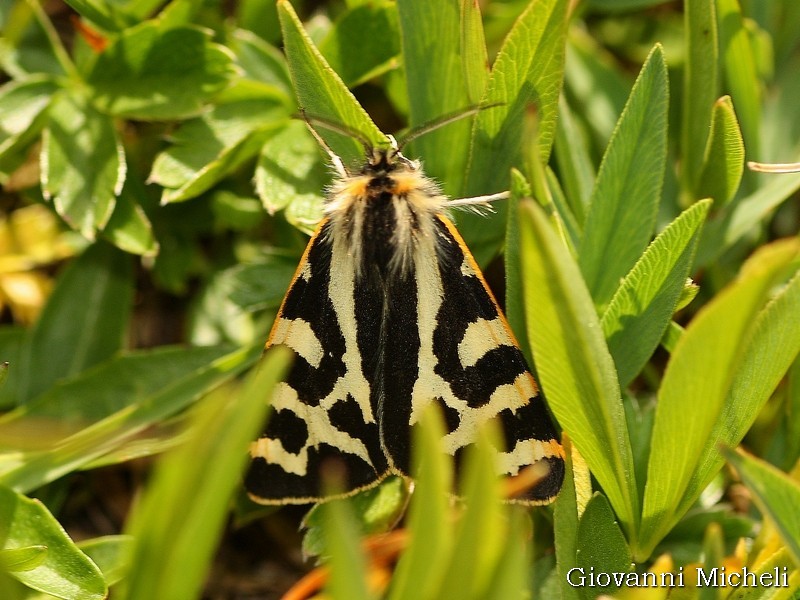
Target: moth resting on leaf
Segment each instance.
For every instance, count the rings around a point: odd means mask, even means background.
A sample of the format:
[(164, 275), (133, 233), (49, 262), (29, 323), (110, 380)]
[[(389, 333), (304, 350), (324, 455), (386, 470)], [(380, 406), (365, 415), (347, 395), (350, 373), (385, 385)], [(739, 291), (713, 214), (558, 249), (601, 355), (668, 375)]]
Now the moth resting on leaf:
[(542, 477), (512, 501), (540, 505), (554, 500), (564, 476), (564, 454), (535, 382), (508, 324), (466, 245), (446, 213), (449, 207), (487, 204), (494, 196), (449, 201), (422, 171), (418, 162), (404, 158), (392, 137), (390, 146), (368, 150), (365, 164), (357, 174), (348, 173), (341, 160), (327, 148), (339, 176), (329, 190), (324, 217), (307, 246), (265, 345), (285, 345), (296, 355), (286, 381), (278, 385), (271, 400), (272, 410), (262, 435), (250, 448), (252, 460), (245, 482), (252, 500), (266, 505), (325, 501), (319, 470), (327, 460), (337, 460), (344, 466), (346, 495), (371, 487), (390, 474), (410, 474), (411, 429), (430, 402), (440, 406), (448, 432), (441, 441), (446, 452), (457, 457), (475, 440), (478, 429), (486, 420), (498, 419), (505, 447), (496, 457), (499, 474), (514, 476), (530, 465), (545, 466)]

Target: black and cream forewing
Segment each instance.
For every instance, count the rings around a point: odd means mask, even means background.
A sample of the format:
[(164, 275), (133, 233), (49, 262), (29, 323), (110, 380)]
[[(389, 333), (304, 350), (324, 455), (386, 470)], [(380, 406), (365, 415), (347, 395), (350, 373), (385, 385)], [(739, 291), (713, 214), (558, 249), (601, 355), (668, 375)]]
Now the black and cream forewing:
[(412, 428), (430, 403), (439, 405), (448, 429), (442, 447), (457, 458), (487, 420), (499, 420), (506, 448), (497, 455), (498, 472), (513, 477), (531, 465), (539, 465), (542, 475), (515, 500), (536, 505), (551, 501), (559, 490), (564, 472), (563, 451), (538, 389), (505, 319), (464, 242), (445, 212), (451, 203), (439, 193), (437, 186), (423, 175), (419, 166), (393, 148), (373, 150), (359, 175), (342, 175), (332, 188), (326, 207), (326, 217), (309, 243), (278, 314), (266, 346), (286, 345), (296, 354), (292, 369), (271, 399), (272, 411), (262, 436), (251, 447), (252, 462), (245, 483), (254, 501), (270, 504), (324, 501), (320, 473), (326, 461), (338, 461), (345, 475), (346, 494), (373, 486), (390, 473), (409, 475)]

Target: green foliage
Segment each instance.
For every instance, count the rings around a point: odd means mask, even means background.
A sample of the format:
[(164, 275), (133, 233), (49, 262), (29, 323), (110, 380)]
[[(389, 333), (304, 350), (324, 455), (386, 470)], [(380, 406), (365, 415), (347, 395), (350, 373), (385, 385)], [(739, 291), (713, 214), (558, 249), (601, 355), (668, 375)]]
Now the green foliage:
[[(797, 466), (800, 454), (800, 255), (797, 220), (800, 174), (770, 175), (747, 172), (744, 159), (789, 163), (800, 159), (797, 67), (800, 60), (800, 9), (790, 0), (582, 0), (517, 0), (479, 3), (459, 0), (335, 1), (315, 3), (313, 20), (302, 2), (242, 0), (229, 14), (230, 2), (67, 0), (72, 26), (55, 10), (34, 0), (13, 0), (0, 6), (0, 181), (4, 186), (0, 224), (0, 484), (0, 596), (10, 597), (102, 598), (111, 585), (114, 597), (198, 598), (239, 482), (249, 440), (255, 436), (285, 358), (272, 353), (241, 390), (232, 380), (254, 364), (306, 241), (321, 217), (328, 159), (297, 115), (300, 108), (347, 168), (358, 168), (366, 143), (385, 146), (388, 136), (480, 105), (483, 109), (416, 139), (405, 149), (452, 197), (511, 190), (512, 200), (495, 203), (496, 215), (456, 214), (460, 230), (482, 267), (504, 254), (507, 314), (565, 436), (568, 472), (555, 508), (529, 511), (502, 502), (503, 486), (491, 475), (491, 431), (472, 449), (458, 474), (439, 448), (442, 424), (431, 412), (414, 434), (414, 486), (397, 477), (350, 500), (322, 505), (307, 515), (303, 550), (326, 561), (332, 598), (592, 598), (602, 592), (636, 599), (644, 590), (573, 588), (565, 580), (569, 569), (627, 572), (741, 564), (760, 574), (786, 566), (793, 579), (788, 590), (749, 590), (750, 597), (789, 597), (800, 589)], [(105, 475), (98, 469), (165, 452), (124, 527), (73, 544), (74, 525), (60, 497)], [(394, 528), (408, 504), (402, 551), (385, 585), (374, 584), (386, 567), (365, 552), (360, 537)], [(720, 498), (736, 475), (749, 490), (760, 513), (738, 514)], [(726, 597), (730, 590), (673, 589), (680, 598)]]

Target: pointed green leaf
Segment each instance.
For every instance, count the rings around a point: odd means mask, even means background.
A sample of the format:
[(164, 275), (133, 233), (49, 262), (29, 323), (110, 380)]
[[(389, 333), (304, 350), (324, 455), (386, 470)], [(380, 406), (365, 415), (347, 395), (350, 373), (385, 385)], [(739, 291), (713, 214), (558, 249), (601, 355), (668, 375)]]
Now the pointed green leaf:
[(309, 133), (305, 124), (299, 121), (292, 121), (279, 130), (263, 144), (258, 161), (255, 177), (256, 190), (267, 212), (271, 214), (286, 208), (286, 219), (302, 230), (311, 233), (322, 216), (323, 192), (330, 179), (328, 171), (324, 166), (316, 142)]
[(735, 451), (728, 448), (724, 450), (724, 456), (734, 467), (752, 493), (756, 504), (765, 516), (769, 517), (775, 525), (783, 540), (793, 555), (796, 564), (800, 565), (800, 513), (797, 509), (800, 504), (800, 485), (784, 473), (767, 463), (740, 450)]
[(364, 4), (347, 11), (339, 18), (319, 46), (319, 50), (333, 70), (339, 75), (347, 87), (354, 87), (399, 66), (400, 40), (397, 10), (395, 3), (382, 0)]
[(289, 363), (288, 353), (273, 348), (252, 374), (240, 394), (233, 397), (226, 389), (211, 395), (198, 405), (190, 420), (186, 443), (164, 457), (160, 462), (136, 510), (126, 525), (126, 531), (136, 539), (130, 561), (131, 569), (121, 586), (120, 598), (135, 599), (197, 597), (207, 576), (210, 562), (227, 517), (230, 499), (240, 482), (247, 458), (246, 448), (262, 427), (272, 389), (280, 380)]
[(115, 196), (120, 193), (126, 174), (124, 150), (110, 118), (97, 112), (85, 99), (78, 96), (64, 93), (56, 97), (49, 111), (49, 120), (44, 136), (44, 144), (41, 157), (42, 167), (41, 175), (43, 195), (52, 200), (56, 210), (67, 223), (90, 240), (94, 239), (96, 230), (104, 227), (112, 214), (116, 200)]
[(263, 143), (267, 131), (285, 123), (287, 115), (279, 99), (267, 97), (241, 99), (218, 105), (200, 117), (185, 122), (174, 134), (172, 146), (157, 156), (149, 179), (166, 187), (162, 196), (162, 204), (186, 200), (194, 197), (207, 190), (244, 161), (256, 154)]
[[(57, 442), (24, 454), (22, 461), (7, 468), (0, 476), (0, 481), (9, 486), (22, 491), (39, 487), (116, 450), (153, 425), (175, 414), (255, 362), (261, 351), (260, 346), (231, 352), (204, 362), (199, 366), (178, 365), (175, 370), (165, 372), (175, 375), (157, 389), (140, 389), (140, 380), (130, 379), (137, 371), (133, 368), (118, 380), (108, 379), (108, 372), (99, 367), (82, 381), (73, 384), (76, 388), (82, 385), (90, 389), (91, 377), (95, 378), (96, 385), (103, 383), (100, 398), (107, 395), (119, 403), (119, 397), (126, 401), (122, 408), (114, 407), (82, 429)], [(19, 435), (14, 427), (17, 423), (8, 421), (0, 430), (3, 439), (19, 440)], [(52, 427), (52, 422), (46, 419), (41, 422)], [(141, 368), (144, 364), (124, 366)], [(48, 407), (58, 407), (56, 403), (48, 403)], [(95, 397), (86, 392), (87, 400)], [(159, 369), (151, 366), (150, 371)]]
[(43, 563), (47, 555), (47, 546), (39, 544), (37, 545), (25, 546), (17, 548), (6, 548), (0, 549), (0, 572), (28, 571), (37, 567)]
[(200, 111), (211, 96), (225, 87), (234, 71), (231, 53), (222, 46), (211, 42), (210, 31), (194, 27), (162, 28), (156, 21), (147, 21), (126, 29), (98, 57), (87, 79), (92, 91), (92, 99), (99, 108), (115, 116), (147, 120), (163, 120), (184, 118)]
[(58, 87), (50, 78), (42, 77), (31, 77), (26, 79), (8, 82), (0, 88), (0, 156), (24, 147), (35, 139), (44, 123), (43, 115)]
[(108, 535), (78, 542), (78, 547), (99, 567), (107, 584), (112, 585), (121, 580), (127, 571), (129, 566), (126, 560), (130, 554), (130, 550), (134, 541), (130, 536), (122, 535)]
[(627, 386), (639, 372), (658, 345), (676, 309), (692, 264), (701, 226), (710, 207), (710, 201), (702, 201), (689, 208), (677, 218), (654, 240), (621, 283), (602, 317), (603, 330), (608, 342), (609, 349), (614, 359), (621, 387)]
[(59, 380), (72, 376), (110, 357), (122, 347), (130, 314), (133, 291), (131, 258), (102, 241), (91, 246), (63, 272), (42, 313), (27, 338), (18, 367), (13, 374), (17, 404), (24, 404)]
[[(397, 2), (400, 24), (404, 65), (409, 103), (409, 126), (415, 127), (479, 103), (482, 96), (470, 97), (485, 76), (487, 68), (486, 62), (480, 62), (481, 48), (461, 48), (464, 42), (481, 43), (482, 35), (475, 30), (481, 27), (479, 3), (457, 0), (441, 0), (433, 3), (428, 0), (401, 0)], [(472, 118), (462, 119), (414, 140), (410, 155), (424, 159), (426, 172), (441, 183), (446, 194), (457, 198), (462, 192), (468, 153)]]
[[(386, 145), (386, 139), (339, 77), (326, 62), (307, 34), (288, 0), (278, 0), (278, 10), (283, 34), (284, 48), (295, 91), (300, 106), (310, 118), (317, 117), (356, 132), (373, 145)], [(360, 141), (322, 127), (316, 127), (317, 131), (335, 153), (344, 160), (345, 165), (362, 161), (364, 150)]]
[(588, 141), (579, 126), (566, 100), (562, 97), (559, 101), (559, 114), (556, 127), (554, 143), (554, 154), (566, 198), (572, 211), (581, 227), (581, 231), (590, 202), (591, 192), (594, 186), (595, 176), (594, 170), (589, 153)]
[(129, 177), (120, 194), (117, 198), (114, 209), (105, 227), (102, 231), (102, 236), (121, 250), (142, 256), (154, 256), (158, 254), (159, 245), (155, 238), (151, 223), (138, 201), (135, 189), (145, 195), (141, 181)]
[(770, 178), (767, 183), (748, 196), (736, 200), (724, 209), (722, 214), (709, 221), (704, 229), (696, 259), (696, 267), (702, 267), (711, 264), (757, 225), (766, 221), (774, 210), (793, 195), (800, 187), (800, 173), (778, 175)]
[(742, 12), (738, 0), (717, 0), (720, 52), (727, 87), (730, 91), (734, 107), (741, 123), (742, 135), (749, 155), (756, 157), (761, 156), (761, 122), (762, 106), (761, 97), (762, 83), (759, 77), (755, 54), (750, 39), (750, 35), (744, 25)]
[(568, 440), (562, 439), (566, 454), (565, 475), (561, 490), (554, 504), (553, 522), (555, 542), (556, 562), (562, 600), (577, 600), (581, 597), (577, 588), (568, 584), (568, 571), (576, 566), (577, 544), (577, 536), (579, 517), (573, 465), (573, 459), (574, 455), (572, 447)]
[(722, 465), (722, 458), (717, 451), (720, 445), (734, 446), (739, 444), (780, 382), (800, 351), (800, 322), (794, 317), (800, 313), (800, 274), (795, 262), (793, 278), (769, 299), (769, 303), (757, 314), (753, 321), (750, 336), (740, 347), (739, 363), (733, 371), (733, 380), (729, 386), (728, 395), (700, 457), (696, 473), (683, 499), (682, 506), (688, 508)]
[(24, 570), (11, 570), (9, 574), (34, 590), (67, 600), (100, 600), (106, 597), (107, 587), (100, 571), (94, 563), (78, 549), (55, 518), (40, 501), (28, 498), (0, 485), (0, 545), (5, 549), (29, 548), (33, 546), (42, 546), (46, 548), (44, 559), (38, 566)]
[(666, 161), (668, 90), (667, 72), (661, 47), (657, 45), (647, 59), (635, 84), (605, 153), (598, 175), (585, 225), (579, 252), (580, 267), (596, 305), (603, 306), (608, 302), (619, 284), (620, 279), (626, 275), (641, 255), (651, 238), (660, 199)]
[(522, 282), (521, 253), (519, 226), (519, 204), (521, 199), (530, 196), (530, 186), (521, 173), (514, 168), (512, 175), (511, 197), (509, 201), (507, 221), (506, 226), (504, 260), (506, 285), (505, 302), (505, 313), (511, 328), (527, 360), (531, 361), (530, 349), (525, 322), (525, 306)]
[(453, 527), (449, 496), (452, 492), (453, 474), (452, 458), (443, 452), (442, 443), (444, 428), (441, 415), (430, 405), (424, 412), (418, 426), (413, 431), (412, 469), (415, 480), (415, 490), (412, 496), (407, 521), (410, 539), (409, 545), (398, 562), (388, 596), (390, 600), (398, 600), (408, 598), (437, 598), (447, 565), (450, 561), (453, 541)]
[[(712, 107), (718, 96), (718, 66), (717, 24), (715, 6), (716, 0), (687, 0), (685, 4), (684, 17), (685, 40), (686, 48), (685, 52), (681, 136), (681, 164), (685, 190), (693, 192), (702, 168), (705, 150), (710, 129)], [(695, 194), (693, 199), (700, 197)]]
[[(760, 333), (758, 314), (767, 300), (771, 288), (800, 254), (800, 244), (794, 239), (764, 247), (746, 263), (739, 278), (700, 311), (680, 338), (671, 356), (659, 391), (644, 499), (641, 536), (636, 550), (637, 560), (643, 560), (690, 506), (716, 471), (708, 465), (715, 460), (711, 450), (728, 435), (723, 430), (728, 421), (723, 419), (725, 403), (738, 393), (735, 383), (751, 383), (736, 377), (744, 371), (751, 379), (755, 365), (775, 361), (778, 369), (786, 351), (794, 358), (800, 338), (800, 324), (791, 328), (788, 336), (797, 340), (785, 351), (767, 347), (759, 337), (778, 334), (772, 326)], [(742, 394), (752, 400), (770, 394), (771, 389), (755, 390), (747, 385)], [(771, 367), (759, 383), (773, 380), (776, 373)], [(750, 351), (762, 359), (748, 366)], [(793, 299), (784, 310), (796, 304)], [(738, 406), (735, 413), (741, 419)]]
[(326, 594), (334, 600), (366, 600), (372, 597), (367, 586), (367, 577), (366, 562), (358, 534), (357, 523), (349, 500), (334, 500), (325, 504), (321, 509), (323, 513), (323, 529), (328, 557), (326, 564), (329, 570), (329, 576), (325, 586)]
[(468, 179), (464, 195), (476, 195), (495, 192), (507, 188), (509, 168), (519, 161), (524, 129), (521, 125), (525, 111), (533, 104), (536, 110), (539, 153), (543, 161), (548, 158), (553, 140), (563, 73), (567, 2), (563, 0), (533, 0), (517, 20), (505, 40), (492, 69), (488, 87), (482, 101), (484, 105), (498, 105), (481, 111), (476, 117), (472, 138)]
[(576, 265), (561, 241), (557, 239), (541, 210), (528, 202), (521, 210), (520, 224), (522, 248), (523, 282), (526, 298), (528, 336), (532, 345), (538, 374), (547, 399), (560, 424), (584, 457), (594, 475), (600, 483), (629, 534), (635, 531), (638, 499), (628, 432), (613, 361), (605, 343), (598, 317)]
[(716, 206), (720, 207), (728, 203), (736, 193), (743, 174), (745, 149), (738, 123), (730, 98), (726, 95), (715, 103), (711, 120), (711, 129), (705, 154), (703, 169), (699, 179), (696, 195), (702, 198), (713, 198)]

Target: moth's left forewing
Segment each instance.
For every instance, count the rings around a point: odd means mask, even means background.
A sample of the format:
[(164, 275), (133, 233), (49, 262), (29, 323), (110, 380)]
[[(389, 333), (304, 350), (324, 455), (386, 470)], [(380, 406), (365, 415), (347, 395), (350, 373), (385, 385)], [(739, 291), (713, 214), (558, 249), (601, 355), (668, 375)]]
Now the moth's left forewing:
[[(431, 402), (437, 403), (443, 411), (448, 432), (443, 442), (447, 452), (458, 456), (466, 446), (475, 441), (479, 428), (490, 419), (499, 421), (505, 447), (497, 456), (498, 470), (502, 475), (517, 476), (534, 464), (539, 477), (515, 500), (532, 504), (542, 504), (552, 501), (560, 488), (564, 470), (564, 455), (548, 412), (515, 338), (472, 256), (452, 222), (442, 214), (434, 218), (437, 238), (435, 252), (429, 253), (423, 247), (416, 259), (416, 300), (419, 353), (410, 410), (410, 423), (416, 422), (425, 406)], [(391, 372), (390, 361), (390, 353), (387, 357), (387, 372)], [(389, 453), (395, 454), (390, 444)]]

